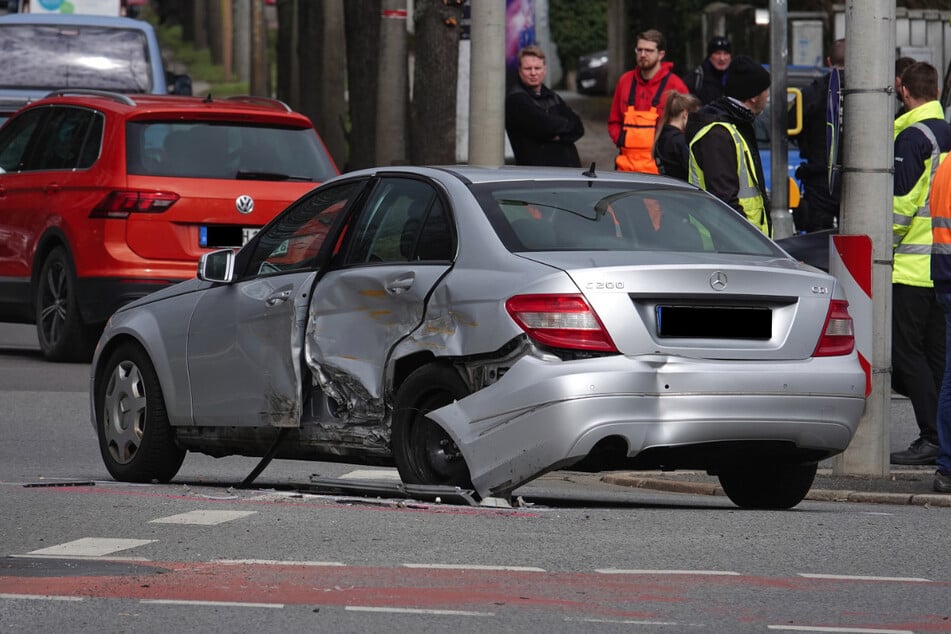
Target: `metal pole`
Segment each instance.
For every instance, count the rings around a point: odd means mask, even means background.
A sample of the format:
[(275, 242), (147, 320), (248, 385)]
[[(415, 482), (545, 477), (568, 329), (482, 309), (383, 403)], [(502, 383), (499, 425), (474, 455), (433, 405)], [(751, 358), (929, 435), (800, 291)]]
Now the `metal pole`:
[(471, 53), (469, 127), (469, 146), (468, 159), (470, 164), (487, 165), (500, 165), (504, 163), (504, 110), (505, 88), (505, 32), (506, 2), (502, 0), (480, 0), (471, 3)]
[(788, 56), (787, 39), (787, 26), (788, 8), (785, 0), (770, 0), (770, 36), (771, 46), (770, 65), (771, 75), (770, 98), (770, 130), (771, 170), (770, 214), (773, 230), (773, 237), (777, 239), (791, 236), (794, 232), (793, 220), (789, 211), (787, 113), (786, 85)]
[(843, 95), (843, 178), (840, 231), (845, 234), (863, 234), (872, 237), (872, 249), (872, 391), (855, 437), (846, 452), (835, 458), (833, 470), (838, 474), (885, 476), (889, 469), (889, 430), (891, 415), (891, 311), (893, 163), (894, 61), (896, 30), (894, 0), (849, 0), (846, 9), (846, 56)]

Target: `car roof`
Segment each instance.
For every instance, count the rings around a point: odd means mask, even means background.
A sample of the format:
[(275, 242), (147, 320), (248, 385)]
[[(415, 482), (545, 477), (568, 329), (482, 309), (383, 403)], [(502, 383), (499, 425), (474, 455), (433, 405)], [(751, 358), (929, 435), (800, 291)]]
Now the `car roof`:
[(614, 171), (612, 166), (601, 171), (595, 166), (594, 177), (589, 174), (590, 167), (567, 167), (512, 166), (450, 165), (420, 167), (412, 166), (395, 166), (372, 168), (343, 174), (340, 178), (387, 173), (398, 173), (419, 174), (439, 178), (439, 175), (451, 174), (458, 179), (474, 184), (506, 182), (548, 181), (611, 182), (620, 182), (636, 185), (659, 185), (667, 188), (698, 189), (680, 179), (644, 173)]
[(312, 127), (312, 121), (300, 113), (292, 111), (288, 105), (279, 100), (253, 96), (236, 96), (221, 98), (176, 95), (126, 94), (97, 90), (68, 89), (55, 91), (31, 103), (31, 108), (54, 104), (83, 106), (112, 111), (131, 119), (144, 118), (153, 118), (186, 112), (196, 115), (207, 114), (230, 115), (238, 117), (250, 117), (254, 120), (265, 120), (278, 121), (303, 127)]
[(126, 17), (98, 15), (53, 13), (15, 13), (0, 16), (0, 24), (31, 24), (54, 25), (89, 26), (124, 28), (142, 30), (153, 30), (151, 24), (145, 21)]

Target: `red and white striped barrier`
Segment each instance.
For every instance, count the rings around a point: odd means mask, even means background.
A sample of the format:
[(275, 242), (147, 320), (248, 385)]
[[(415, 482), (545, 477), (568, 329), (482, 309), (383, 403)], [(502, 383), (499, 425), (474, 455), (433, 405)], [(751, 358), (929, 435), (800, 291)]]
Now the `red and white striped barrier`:
[(872, 270), (872, 241), (868, 235), (832, 235), (830, 247), (830, 273), (836, 277), (842, 285), (849, 303), (849, 312), (853, 320), (856, 347), (860, 361), (866, 376), (866, 398), (871, 394), (871, 363), (873, 335)]

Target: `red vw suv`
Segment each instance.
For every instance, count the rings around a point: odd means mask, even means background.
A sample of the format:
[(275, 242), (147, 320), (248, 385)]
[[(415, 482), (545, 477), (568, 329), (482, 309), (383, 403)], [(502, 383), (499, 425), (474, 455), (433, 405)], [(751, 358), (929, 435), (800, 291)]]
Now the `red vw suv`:
[(309, 119), (278, 101), (256, 97), (208, 98), (156, 95), (133, 95), (78, 89), (55, 92), (21, 109), (0, 128), (0, 321), (36, 323), (41, 352), (51, 361), (88, 361), (104, 322), (118, 306), (157, 289), (194, 276), (199, 255), (211, 249), (239, 246), (298, 196), (339, 172)]

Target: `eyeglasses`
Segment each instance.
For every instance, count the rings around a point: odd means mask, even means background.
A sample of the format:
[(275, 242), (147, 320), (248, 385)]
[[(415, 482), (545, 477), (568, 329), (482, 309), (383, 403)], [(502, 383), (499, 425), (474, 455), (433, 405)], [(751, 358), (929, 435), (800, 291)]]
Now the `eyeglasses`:
[(659, 49), (636, 48), (635, 51), (636, 54), (641, 55), (655, 54), (659, 52)]

